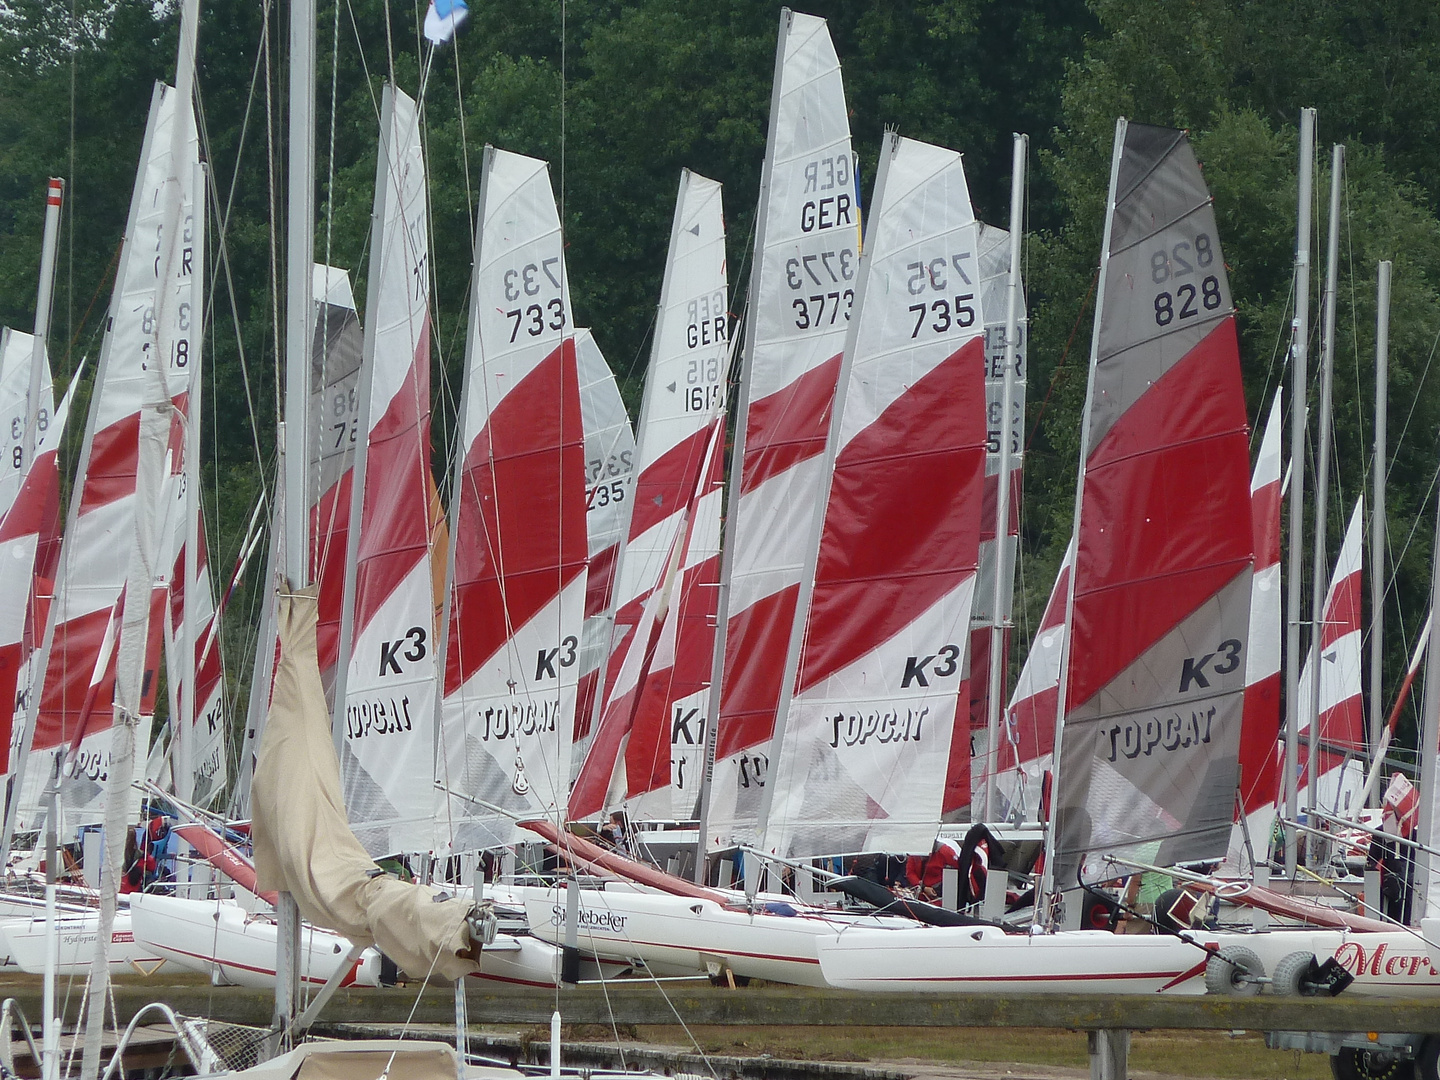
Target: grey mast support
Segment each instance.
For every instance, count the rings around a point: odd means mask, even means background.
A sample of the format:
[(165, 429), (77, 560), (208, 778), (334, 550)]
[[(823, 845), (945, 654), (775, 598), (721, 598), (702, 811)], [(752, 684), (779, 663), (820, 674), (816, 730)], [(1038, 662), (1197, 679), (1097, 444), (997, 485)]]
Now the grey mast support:
[(1377, 304), (1374, 445), (1372, 468), (1372, 492), (1370, 577), (1371, 611), (1369, 696), (1370, 700), (1370, 748), (1378, 747), (1386, 723), (1382, 684), (1383, 636), (1383, 612), (1386, 576), (1385, 548), (1387, 527), (1386, 486), (1388, 467), (1387, 434), (1389, 329), (1392, 263), (1387, 260), (1377, 263)]
[(996, 797), (1000, 719), (1007, 688), (1004, 641), (1007, 620), (1002, 614), (1014, 571), (1010, 557), (1009, 532), (1011, 493), (1011, 445), (1009, 436), (1014, 408), (1015, 365), (1018, 352), (1021, 242), (1023, 237), (1023, 197), (1028, 156), (1028, 134), (1014, 133), (1013, 137), (1009, 244), (1010, 252), (1005, 333), (1005, 344), (996, 513), (996, 566), (994, 582), (987, 705), (987, 742), (983, 812), (985, 821), (994, 821)]
[(46, 365), (46, 345), (51, 314), (59, 223), (64, 191), (64, 180), (51, 177), (47, 187), (47, 203), (43, 234), (40, 273), (36, 310), (22, 454), (24, 468), (28, 469), (33, 461), (37, 436), (38, 415)]
[(1338, 223), (1344, 148), (1337, 144), (1333, 148), (1325, 288), (1322, 303), (1322, 344), (1320, 401), (1317, 422), (1317, 459), (1315, 483), (1315, 508), (1312, 577), (1310, 659), (1312, 677), (1308, 702), (1303, 703), (1309, 720), (1306, 811), (1315, 809), (1317, 799), (1320, 738), (1318, 731), (1320, 700), (1320, 652), (1325, 616), (1324, 606), (1328, 582), (1326, 540), (1334, 352), (1336, 277), (1338, 269)]
[[(1432, 916), (1440, 906), (1440, 896), (1431, 895), (1440, 865), (1430, 851), (1434, 847), (1439, 824), (1436, 819), (1436, 785), (1440, 780), (1440, 643), (1432, 641), (1427, 651), (1423, 703), (1420, 725), (1419, 751), (1421, 762), (1420, 788), (1421, 792), (1417, 839), (1421, 847), (1416, 850), (1414, 922), (1418, 926), (1422, 918)], [(1437, 550), (1432, 566), (1431, 619), (1440, 603), (1440, 550)], [(1436, 535), (1440, 535), (1440, 503), (1437, 503)]]
[[(289, 145), (285, 344), (286, 352), (285, 467), (285, 566), (291, 589), (300, 589), (310, 584), (310, 560), (308, 548), (309, 468), (308, 412), (313, 312), (312, 296), (314, 211), (315, 0), (291, 0), (288, 133)], [(274, 1023), (278, 1030), (278, 1049), (287, 1047), (298, 1010), (300, 988), (299, 971), (300, 917), (293, 896), (283, 891), (277, 899), (277, 970)]]
[[(1291, 481), (1289, 495), (1289, 522), (1286, 643), (1286, 690), (1287, 712), (1284, 779), (1286, 819), (1293, 822), (1298, 818), (1297, 764), (1298, 760), (1298, 725), (1302, 714), (1299, 699), (1299, 673), (1301, 665), (1300, 620), (1302, 590), (1304, 474), (1307, 398), (1307, 369), (1309, 312), (1311, 208), (1313, 176), (1315, 109), (1301, 109), (1298, 189), (1298, 213), (1295, 276), (1296, 309), (1291, 352), (1292, 366)], [(1296, 872), (1299, 839), (1294, 828), (1286, 829), (1285, 872), (1292, 880)]]

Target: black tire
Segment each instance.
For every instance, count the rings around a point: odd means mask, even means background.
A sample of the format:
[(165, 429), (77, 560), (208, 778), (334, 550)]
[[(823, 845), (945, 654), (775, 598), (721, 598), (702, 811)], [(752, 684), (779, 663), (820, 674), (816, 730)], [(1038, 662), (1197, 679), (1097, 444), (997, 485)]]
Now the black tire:
[(1242, 946), (1226, 946), (1211, 956), (1206, 963), (1204, 978), (1207, 992), (1211, 994), (1241, 997), (1253, 997), (1260, 992), (1262, 985), (1258, 980), (1265, 976), (1263, 963), (1255, 952)]
[(1416, 1063), (1385, 1051), (1346, 1047), (1331, 1056), (1331, 1070), (1335, 1080), (1416, 1080), (1417, 1072)]
[(1440, 1036), (1432, 1035), (1425, 1038), (1414, 1062), (1415, 1080), (1440, 1080)]
[(1320, 988), (1309, 982), (1306, 976), (1315, 960), (1314, 954), (1303, 952), (1295, 952), (1284, 957), (1278, 962), (1272, 975), (1271, 992), (1279, 996), (1315, 997), (1320, 995)]

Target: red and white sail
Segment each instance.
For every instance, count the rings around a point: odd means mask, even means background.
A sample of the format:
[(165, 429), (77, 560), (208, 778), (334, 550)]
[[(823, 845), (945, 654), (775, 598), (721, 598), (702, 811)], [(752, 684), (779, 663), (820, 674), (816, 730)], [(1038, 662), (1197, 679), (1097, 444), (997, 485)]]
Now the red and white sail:
[(430, 287), (426, 174), (416, 102), (389, 84), (383, 97), (364, 352), (359, 382), (360, 424), (353, 470), (340, 658), (344, 671), (337, 684), (334, 714), (346, 811), (353, 832), (372, 856), (432, 850), (438, 798), (433, 784), (437, 664), (432, 553), (432, 481), (430, 469)]
[(989, 688), (990, 631), (997, 621), (1004, 627), (1003, 650), (1007, 671), (1010, 642), (1009, 625), (1013, 600), (1013, 573), (1005, 583), (1000, 612), (995, 612), (994, 577), (999, 565), (1000, 545), (995, 541), (1002, 437), (1010, 439), (1010, 510), (1005, 540), (1007, 566), (1015, 567), (1018, 544), (1023, 463), (1027, 325), (1022, 284), (1017, 302), (1019, 337), (1016, 348), (1010, 423), (1003, 423), (1007, 294), (1009, 282), (1010, 247), (1008, 230), (978, 223), (979, 294), (987, 314), (985, 379), (986, 383), (987, 453), (984, 509), (981, 516), (980, 561), (973, 607), (967, 681), (969, 690), (968, 716), (957, 726), (944, 808), (947, 821), (969, 818), (972, 794), (984, 791), (988, 740), (987, 707)]
[(1278, 807), (1283, 769), (1283, 752), (1279, 743), (1282, 640), (1283, 636), (1280, 561), (1282, 484), (1281, 436), (1283, 411), (1281, 394), (1277, 390), (1269, 412), (1252, 476), (1251, 493), (1255, 555), (1255, 568), (1252, 583), (1249, 650), (1246, 660), (1246, 682), (1240, 751), (1239, 813), (1244, 815), (1243, 826), (1237, 814), (1226, 862), (1237, 869), (1251, 862), (1250, 851), (1256, 861), (1266, 860)]
[(1299, 696), (1303, 709), (1311, 701), (1318, 653), (1319, 687), (1318, 767), (1315, 791), (1311, 793), (1312, 768), (1309, 763), (1311, 722), (1304, 714), (1299, 725), (1300, 807), (1314, 806), (1326, 813), (1351, 818), (1358, 812), (1358, 796), (1364, 784), (1366, 766), (1361, 656), (1363, 631), (1362, 614), (1363, 496), (1352, 513), (1327, 591), (1318, 649), (1311, 648), (1301, 673)]
[(787, 671), (795, 684), (784, 697), (764, 847), (787, 858), (853, 851), (929, 852), (940, 820), (953, 735), (968, 730), (964, 672), (978, 559), (986, 460), (985, 317), (978, 286), (977, 231), (960, 153), (886, 133), (852, 324), (844, 356), (825, 464), (830, 474), (812, 586), (807, 582), (808, 619), (797, 631)]
[(453, 851), (513, 843), (519, 834), (512, 815), (560, 817), (567, 796), (580, 641), (585, 605), (587, 546), (583, 428), (562, 236), (546, 162), (487, 147), (484, 163), (459, 447), (452, 497), (440, 780), (450, 794), (447, 824)]
[(1054, 879), (1058, 888), (1074, 888), (1082, 858), (1119, 850), (1159, 864), (1224, 857), (1233, 821), (1247, 654), (1253, 547), (1247, 422), (1233, 311), (1210, 195), (1184, 131), (1117, 122), (1082, 446), (1076, 541), (1055, 790)]
[(163, 622), (167, 681), (172, 728), (182, 713), (181, 687), (189, 667), (184, 663), (185, 619), (194, 621), (195, 714), (189, 730), (189, 757), (192, 774), (189, 799), (196, 805), (208, 808), (228, 782), (227, 725), (224, 697), (224, 675), (219, 637), (220, 623), (215, 603), (204, 529), (198, 530), (197, 589), (194, 598), (187, 596), (185, 588), (184, 519), (184, 484), (173, 484), (172, 504), (179, 504), (172, 518), (176, 542), (166, 550), (174, 553), (168, 584), (168, 604)]
[[(203, 227), (203, 202), (192, 199), (198, 148), (194, 122), (186, 122), (183, 139), (171, 136), (178, 117), (176, 90), (158, 85), (153, 97), (101, 356), (94, 383), (85, 439), (71, 499), (43, 654), (43, 688), (27, 720), (30, 757), (19, 804), (19, 826), (34, 825), (54, 750), (67, 747), (70, 773), (62, 791), (66, 827), (103, 818), (102, 785), (107, 777), (115, 673), (113, 659), (91, 693), (91, 680), (113, 612), (118, 611), (136, 543), (136, 514), (154, 523), (163, 519), (163, 484), (153, 490), (154, 505), (138, 506), (136, 495), (142, 408), (164, 394), (183, 412), (188, 386), (189, 352), (200, 321), (190, 302), (197, 239)], [(144, 746), (156, 691), (162, 619), (152, 619), (144, 646), (132, 646), (144, 662), (138, 739)], [(152, 596), (152, 613), (163, 611), (162, 590)]]
[(756, 841), (791, 629), (806, 614), (797, 608), (805, 563), (815, 545), (826, 478), (823, 460), (831, 409), (856, 285), (860, 248), (860, 207), (840, 65), (825, 20), (782, 9), (766, 156), (763, 166), (745, 357), (727, 533), (725, 622), (714, 763), (708, 802), (706, 847)]
[[(724, 454), (709, 451), (725, 393), (730, 332), (727, 310), (728, 288), (721, 184), (684, 169), (681, 176), (640, 420), (635, 503), (617, 577), (615, 607), (601, 724), (617, 724), (583, 768), (569, 804), (572, 817), (584, 819), (629, 797), (632, 815), (664, 818), (692, 816), (696, 810), (705, 748), (719, 575), (720, 478)], [(640, 668), (623, 680), (621, 674), (648, 602), (665, 577), (671, 556), (678, 550), (680, 580), (672, 586), (670, 641), (657, 668), (653, 654), (646, 670), (644, 697), (666, 721), (641, 728), (664, 736), (658, 744), (643, 748), (629, 736)], [(619, 786), (611, 785), (623, 745), (625, 758), (646, 762), (643, 779), (632, 768)], [(636, 654), (638, 666), (646, 651), (643, 644)]]
[(1067, 546), (1057, 577), (1007, 708), (997, 758), (998, 817), (1002, 820), (1033, 822), (1040, 820), (1044, 776), (1052, 767), (1055, 727), (1061, 670), (1066, 633), (1065, 614), (1075, 553), (1073, 540)]
[(614, 619), (615, 584), (619, 558), (628, 530), (634, 494), (636, 440), (615, 377), (589, 329), (575, 331), (576, 355), (585, 443), (587, 512), (586, 516), (589, 557), (585, 619), (582, 637), (572, 753), (572, 770), (577, 772), (590, 741), (592, 719)]
[[(316, 264), (312, 276), (312, 297), (316, 308), (311, 352), (310, 457), (312, 476), (317, 477), (312, 504), (310, 549), (319, 569), (315, 579), (320, 587), (317, 651), (321, 659), (322, 683), (333, 688), (342, 614), (344, 569), (352, 495), (352, 469), (358, 437), (359, 411), (358, 387), (364, 336), (347, 270)], [(275, 664), (278, 660), (274, 596), (266, 597), (256, 638), (250, 695), (232, 808), (236, 817), (249, 817), (249, 791), (256, 747), (269, 709)], [(284, 575), (282, 542), (273, 540), (263, 579), (267, 587)], [(278, 480), (273, 495), (270, 536), (284, 537), (283, 499)]]

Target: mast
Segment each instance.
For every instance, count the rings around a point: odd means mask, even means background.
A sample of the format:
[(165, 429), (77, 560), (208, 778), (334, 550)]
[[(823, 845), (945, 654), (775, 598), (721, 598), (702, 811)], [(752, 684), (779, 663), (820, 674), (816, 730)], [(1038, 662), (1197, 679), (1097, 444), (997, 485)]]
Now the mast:
[(51, 314), (59, 222), (65, 185), (63, 179), (51, 177), (48, 183), (46, 212), (43, 235), (39, 285), (37, 300), (22, 455), (22, 467), (27, 470), (34, 461), (38, 419), (47, 368), (46, 345)]
[(1011, 488), (1011, 438), (1015, 374), (1019, 330), (1020, 264), (1023, 223), (1023, 197), (1028, 151), (1028, 134), (1014, 133), (1013, 143), (1010, 215), (1010, 262), (1008, 283), (1001, 421), (999, 432), (999, 461), (996, 509), (996, 566), (994, 582), (987, 709), (987, 746), (983, 800), (984, 821), (995, 821), (999, 743), (1000, 716), (1007, 689), (1005, 662), (1006, 598), (1010, 592), (1013, 575), (1012, 548), (1009, 542)]
[[(1090, 452), (1090, 417), (1100, 346), (1101, 319), (1104, 302), (1117, 195), (1119, 173), (1128, 121), (1122, 117), (1117, 119), (1105, 211), (1105, 220), (1097, 285), (1084, 411), (1082, 416), (1075, 505), (1072, 528), (1073, 543), (1079, 544), (1086, 466)], [(1055, 722), (1052, 792), (1059, 773), (1061, 745), (1069, 686), (1076, 575), (1073, 566), (1067, 584), (1065, 604), (1065, 635), (1063, 639)], [(1052, 801), (1051, 811), (1044, 822), (1044, 848), (1046, 856), (1035, 912), (1035, 923), (1048, 926), (1056, 890), (1054, 853), (1056, 846), (1055, 809)]]
[[(1440, 909), (1440, 866), (1432, 853), (1438, 825), (1437, 803), (1440, 799), (1436, 784), (1440, 782), (1440, 648), (1433, 643), (1427, 650), (1423, 709), (1420, 723), (1419, 752), (1421, 763), (1420, 788), (1421, 797), (1417, 836), (1419, 846), (1416, 850), (1415, 897), (1412, 922), (1416, 925)], [(1434, 614), (1440, 604), (1440, 548), (1432, 562), (1429, 630), (1433, 624)], [(1437, 502), (1436, 536), (1440, 536), (1440, 502)]]
[(1383, 628), (1384, 621), (1386, 513), (1388, 376), (1389, 328), (1392, 262), (1385, 260), (1378, 263), (1377, 282), (1376, 374), (1374, 447), (1372, 465), (1371, 563), (1370, 702), (1369, 744), (1372, 750), (1378, 746), (1385, 727), (1385, 715), (1382, 696)]
[[(1317, 436), (1317, 469), (1315, 485), (1315, 512), (1313, 549), (1310, 659), (1314, 673), (1306, 706), (1310, 724), (1308, 743), (1307, 773), (1309, 778), (1306, 810), (1313, 809), (1317, 803), (1319, 756), (1321, 741), (1319, 731), (1321, 646), (1324, 628), (1327, 574), (1326, 561), (1326, 537), (1334, 351), (1336, 280), (1338, 268), (1338, 223), (1344, 148), (1337, 143), (1333, 148), (1325, 291), (1322, 300), (1322, 337), (1321, 382)], [(1297, 532), (1292, 521), (1292, 535)]]
[[(1301, 109), (1295, 282), (1296, 312), (1293, 326), (1292, 359), (1291, 485), (1289, 495), (1289, 523), (1286, 643), (1286, 688), (1287, 714), (1284, 777), (1287, 821), (1292, 823), (1298, 819), (1298, 733), (1302, 711), (1299, 699), (1299, 675), (1302, 664), (1300, 638), (1303, 550), (1304, 463), (1306, 456), (1307, 368), (1309, 315), (1311, 204), (1313, 180), (1315, 109)], [(1293, 879), (1297, 866), (1298, 836), (1292, 825), (1286, 829), (1285, 875)]]
[[(290, 16), (289, 112), (288, 123), (289, 152), (285, 329), (286, 367), (286, 401), (284, 427), (285, 572), (292, 591), (310, 585), (309, 520), (309, 453), (308, 416), (313, 307), (311, 300), (314, 232), (314, 194), (315, 0), (292, 0)], [(281, 1049), (288, 1047), (291, 1027), (298, 1011), (300, 920), (295, 901), (288, 892), (280, 892), (276, 908), (278, 924), (275, 1023), (279, 1029)]]

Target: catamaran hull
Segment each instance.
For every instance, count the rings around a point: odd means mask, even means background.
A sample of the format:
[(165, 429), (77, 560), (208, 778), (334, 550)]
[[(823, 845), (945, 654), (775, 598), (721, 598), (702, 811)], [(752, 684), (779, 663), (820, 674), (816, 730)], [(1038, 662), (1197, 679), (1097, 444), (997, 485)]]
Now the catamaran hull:
[[(1126, 935), (1100, 931), (1065, 931), (1052, 934), (1012, 935), (992, 927), (929, 927), (887, 931), (859, 929), (822, 938), (816, 943), (820, 967), (829, 986), (887, 992), (981, 993), (1002, 990), (1014, 992), (1112, 994), (1140, 993), (1205, 994), (1205, 970), (1212, 951), (1243, 948), (1255, 954), (1268, 977), (1283, 958), (1296, 952), (1313, 953), (1323, 961), (1351, 943), (1398, 936), (1407, 938), (1424, 956), (1424, 944), (1412, 935), (1350, 934), (1340, 931), (1279, 930), (1263, 933), (1196, 932), (1189, 935), (1194, 944), (1169, 935)], [(1346, 994), (1386, 993), (1379, 979), (1358, 978)]]
[[(131, 914), (136, 938), (148, 949), (183, 968), (208, 975), (216, 983), (267, 989), (275, 987), (277, 925), (267, 918), (251, 916), (235, 903), (148, 895), (131, 898)], [(335, 933), (305, 925), (301, 935), (301, 981), (322, 985), (347, 961), (351, 942)], [(342, 985), (379, 985), (379, 952), (369, 948), (345, 976)]]
[[(58, 919), (56, 925), (58, 940), (58, 959), (57, 974), (61, 976), (84, 975), (89, 972), (94, 955), (99, 923), (98, 911), (86, 914)], [(45, 919), (41, 917), (0, 922), (0, 937), (11, 962), (28, 974), (43, 974), (45, 966)], [(130, 912), (118, 911), (114, 917), (109, 954), (110, 975), (134, 974), (138, 965), (155, 965), (163, 958), (135, 938)]]
[[(699, 898), (605, 889), (581, 891), (576, 945), (583, 951), (603, 959), (640, 960), (651, 973), (670, 975), (717, 975), (728, 969), (738, 976), (809, 986), (826, 986), (816, 951), (816, 941), (855, 924), (855, 918), (803, 909), (793, 916), (748, 912)], [(533, 935), (556, 944), (565, 943), (566, 899), (564, 891), (536, 889), (526, 896), (526, 914)], [(862, 921), (874, 927), (878, 921), (869, 917)]]

